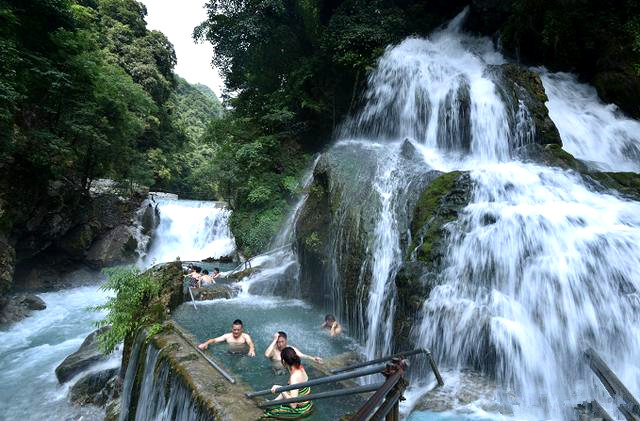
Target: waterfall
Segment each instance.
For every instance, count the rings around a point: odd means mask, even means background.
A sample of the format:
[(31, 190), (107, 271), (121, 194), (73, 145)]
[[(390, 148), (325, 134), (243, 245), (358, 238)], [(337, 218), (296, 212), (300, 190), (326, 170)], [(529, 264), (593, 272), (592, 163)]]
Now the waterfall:
[[(369, 78), (361, 110), (343, 124), (337, 141), (321, 161), (332, 173), (329, 189), (344, 200), (333, 214), (334, 226), (329, 227), (331, 269), (322, 279), (330, 307), (337, 311), (364, 342), (368, 358), (390, 352), (394, 335), (392, 317), (396, 304), (395, 276), (406, 255), (408, 214), (432, 171), (469, 170), (473, 187), (471, 202), (450, 225), (443, 272), (438, 274), (438, 283), (424, 303), (413, 326), (414, 344), (431, 348), (441, 363), (454, 370), (472, 367), (483, 370), (515, 395), (517, 417), (567, 419), (567, 408), (598, 393), (581, 353), (592, 345), (637, 396), (640, 392), (640, 228), (640, 204), (609, 193), (596, 192), (577, 173), (513, 160), (515, 149), (533, 143), (540, 130), (525, 102), (507, 98), (505, 84), (495, 73), (506, 61), (494, 48), (490, 41), (461, 34), (457, 22), (427, 39), (410, 38), (387, 49)], [(614, 107), (601, 104), (593, 89), (577, 83), (572, 76), (538, 70), (549, 98), (548, 108), (567, 150), (598, 168), (640, 171), (640, 123), (622, 116)], [(345, 272), (344, 250), (361, 231), (366, 233), (359, 274)], [(346, 275), (356, 278), (353, 306), (344, 308)]]
[(628, 118), (621, 114), (615, 105), (602, 103), (593, 87), (579, 83), (574, 75), (563, 73), (549, 73), (543, 69), (539, 69), (549, 100), (547, 104), (550, 116), (556, 125), (562, 137), (564, 148), (577, 158), (590, 161), (598, 167), (608, 171), (627, 171), (640, 172), (640, 122)]
[(280, 230), (271, 243), (271, 249), (276, 251), (263, 256), (258, 256), (252, 260), (252, 266), (261, 266), (260, 272), (242, 281), (242, 294), (273, 295), (279, 295), (291, 297), (300, 297), (299, 279), (300, 265), (294, 247), (295, 226), (301, 210), (308, 197), (307, 190), (313, 180), (313, 172), (321, 156), (317, 155), (311, 165), (302, 177), (300, 185), (303, 192), (289, 213)]
[(151, 248), (143, 263), (147, 265), (156, 262), (172, 261), (176, 259), (197, 261), (212, 257), (217, 258), (235, 253), (235, 240), (229, 228), (229, 219), (231, 211), (218, 202), (182, 200), (158, 199), (158, 206), (160, 221), (155, 233)]
[[(120, 421), (134, 420), (139, 421), (169, 421), (173, 420), (202, 421), (212, 419), (211, 415), (199, 407), (192, 397), (191, 391), (184, 385), (180, 377), (171, 370), (169, 363), (161, 358), (162, 350), (157, 348), (151, 343), (145, 345), (146, 332), (139, 332), (136, 338), (135, 343), (127, 369), (127, 373), (123, 387), (123, 394), (121, 400), (121, 406)], [(140, 371), (137, 364), (144, 359), (144, 366), (141, 377), (135, 378)], [(137, 396), (137, 401), (132, 403), (132, 396)]]

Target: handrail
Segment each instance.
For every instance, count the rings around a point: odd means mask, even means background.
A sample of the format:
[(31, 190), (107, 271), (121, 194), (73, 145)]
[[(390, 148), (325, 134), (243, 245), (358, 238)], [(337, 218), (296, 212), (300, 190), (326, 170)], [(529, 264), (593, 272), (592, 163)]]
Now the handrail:
[(430, 365), (439, 386), (443, 386), (444, 382), (431, 352), (427, 349), (423, 348), (420, 348), (409, 351), (401, 352), (388, 357), (384, 357), (353, 365), (330, 371), (333, 373), (338, 373), (347, 371), (377, 363), (391, 360), (395, 358), (407, 357), (410, 356), (423, 353), (426, 354)]
[[(383, 401), (383, 400), (392, 389), (397, 385), (404, 375), (404, 369), (398, 369), (396, 372), (390, 375), (382, 386), (376, 392), (358, 411), (351, 419), (351, 421), (361, 421), (368, 420), (374, 411)], [(389, 403), (393, 407), (402, 394), (402, 390), (396, 400)]]
[(316, 400), (349, 395), (370, 392), (374, 391), (383, 386), (384, 383), (378, 383), (376, 384), (368, 385), (336, 390), (327, 392), (313, 393), (308, 395), (278, 400), (272, 400), (263, 402), (258, 405), (261, 408), (278, 405), (285, 404), (303, 402), (312, 400)]
[(429, 353), (429, 351), (423, 348), (420, 348), (409, 351), (401, 352), (393, 355), (372, 360), (365, 362), (352, 365), (333, 370), (330, 371), (334, 374), (354, 369), (363, 367), (374, 364), (388, 361), (394, 358), (405, 357), (414, 355), (422, 353)]
[(607, 365), (602, 358), (598, 355), (594, 349), (589, 348), (584, 352), (590, 367), (594, 373), (599, 379), (614, 401), (619, 402), (618, 408), (628, 421), (640, 421), (640, 404), (627, 388)]
[[(370, 368), (354, 372), (332, 375), (321, 377), (305, 382), (288, 385), (276, 389), (275, 393), (312, 386), (354, 378), (379, 373), (385, 368), (385, 365), (379, 365)], [(270, 389), (244, 393), (248, 397), (254, 397), (272, 393)]]

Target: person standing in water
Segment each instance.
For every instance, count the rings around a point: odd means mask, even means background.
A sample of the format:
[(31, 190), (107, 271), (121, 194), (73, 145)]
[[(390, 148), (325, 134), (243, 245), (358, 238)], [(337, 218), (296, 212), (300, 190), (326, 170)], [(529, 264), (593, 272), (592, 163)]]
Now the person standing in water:
[[(311, 401), (304, 401), (295, 403), (283, 404), (269, 408), (264, 412), (264, 418), (287, 419), (294, 419), (308, 416), (313, 410), (314, 406)], [(288, 384), (292, 385), (299, 383), (307, 382), (309, 378), (302, 364), (300, 358), (292, 347), (286, 347), (280, 352), (282, 365), (288, 370), (290, 375)], [(275, 399), (278, 400), (306, 396), (312, 393), (310, 387), (289, 390), (281, 392)], [(272, 385), (271, 392), (275, 394), (277, 389), (281, 387), (280, 385)]]
[(223, 335), (216, 338), (210, 339), (198, 345), (198, 348), (202, 350), (206, 350), (210, 344), (214, 343), (228, 342), (231, 352), (244, 352), (246, 345), (249, 349), (248, 354), (251, 358), (255, 356), (255, 349), (254, 344), (249, 334), (243, 332), (243, 324), (241, 320), (237, 319), (233, 322), (231, 332)]
[(325, 317), (325, 322), (323, 323), (321, 327), (325, 329), (328, 329), (329, 331), (330, 336), (334, 337), (340, 335), (342, 331), (342, 327), (341, 326), (336, 320), (334, 316), (328, 313)]
[(312, 360), (318, 363), (323, 363), (322, 357), (314, 356), (310, 356), (303, 353), (295, 347), (288, 345), (287, 333), (280, 331), (274, 334), (273, 340), (266, 350), (264, 355), (272, 361), (274, 369), (278, 370), (282, 370), (283, 367), (281, 363), (281, 353), (284, 348), (289, 347), (294, 350), (300, 359), (307, 359)]

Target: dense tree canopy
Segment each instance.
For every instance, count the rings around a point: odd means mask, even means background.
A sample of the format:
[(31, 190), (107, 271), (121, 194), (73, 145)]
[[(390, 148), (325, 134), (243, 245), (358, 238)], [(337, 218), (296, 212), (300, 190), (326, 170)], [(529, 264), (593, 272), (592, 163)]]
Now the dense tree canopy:
[[(50, 182), (64, 182), (68, 189), (83, 194), (99, 176), (171, 189), (184, 170), (179, 157), (196, 137), (201, 137), (209, 120), (220, 116), (221, 106), (215, 97), (204, 93), (175, 76), (172, 69), (177, 62), (173, 46), (161, 32), (146, 30), (144, 5), (134, 0), (0, 0), (0, 199), (2, 226), (5, 230), (29, 217), (23, 212), (45, 199)], [(167, 163), (166, 167), (157, 166), (158, 156)]]

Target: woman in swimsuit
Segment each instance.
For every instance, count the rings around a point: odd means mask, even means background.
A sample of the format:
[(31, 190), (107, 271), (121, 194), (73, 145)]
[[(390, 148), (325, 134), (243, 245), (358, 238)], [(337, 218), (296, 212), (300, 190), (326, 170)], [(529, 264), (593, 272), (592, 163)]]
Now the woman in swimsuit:
[[(313, 403), (309, 401), (285, 404), (269, 408), (265, 411), (264, 418), (289, 419), (295, 419), (305, 417), (311, 414), (313, 410)], [(289, 384), (295, 384), (305, 382), (309, 380), (304, 368), (301, 364), (300, 358), (296, 353), (294, 349), (290, 347), (285, 347), (281, 352), (282, 365), (290, 372)], [(305, 387), (300, 389), (295, 389), (281, 392), (276, 398), (276, 400), (285, 399), (309, 395), (311, 391), (310, 387)], [(273, 385), (271, 389), (272, 393), (275, 393), (276, 389), (280, 388), (280, 385)]]

